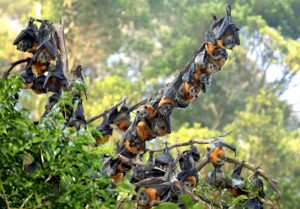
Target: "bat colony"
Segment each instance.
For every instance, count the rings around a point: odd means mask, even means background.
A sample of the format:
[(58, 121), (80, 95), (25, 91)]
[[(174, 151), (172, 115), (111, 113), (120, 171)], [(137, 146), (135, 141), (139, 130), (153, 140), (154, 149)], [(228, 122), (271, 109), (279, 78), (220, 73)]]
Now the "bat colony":
[[(236, 148), (224, 142), (224, 136), (201, 142), (194, 140), (177, 146), (185, 146), (190, 145), (190, 149), (183, 152), (175, 160), (169, 151), (177, 145), (169, 147), (166, 145), (163, 151), (154, 158), (154, 150), (150, 151), (146, 148), (146, 143), (154, 138), (164, 136), (171, 133), (171, 125), (170, 116), (174, 108), (186, 108), (201, 92), (206, 93), (206, 85), (210, 84), (211, 75), (220, 71), (228, 58), (227, 51), (240, 44), (238, 29), (231, 17), (231, 8), (227, 5), (225, 16), (219, 20), (214, 14), (211, 28), (205, 35), (204, 43), (196, 50), (192, 59), (179, 73), (175, 80), (165, 86), (148, 98), (130, 107), (126, 105), (126, 98), (109, 109), (98, 115), (88, 120), (85, 119), (82, 102), (82, 98), (85, 93), (85, 89), (78, 92), (72, 92), (73, 107), (68, 107), (64, 115), (67, 122), (66, 126), (78, 130), (83, 126), (103, 116), (103, 122), (97, 127), (102, 136), (95, 134), (94, 138), (98, 146), (108, 141), (113, 131), (112, 124), (125, 134), (117, 144), (117, 157), (109, 159), (103, 164), (103, 168), (111, 177), (113, 183), (117, 183), (132, 169), (132, 174), (128, 180), (135, 186), (137, 193), (135, 200), (138, 208), (150, 208), (160, 202), (178, 202), (178, 197), (183, 194), (187, 194), (197, 201), (204, 201), (220, 208), (226, 207), (197, 196), (193, 192), (199, 181), (199, 172), (205, 165), (212, 164), (214, 169), (208, 175), (207, 182), (220, 190), (227, 189), (235, 197), (246, 195), (245, 203), (248, 208), (256, 209), (263, 208), (263, 203), (275, 208), (275, 204), (265, 198), (263, 181), (259, 176), (263, 177), (270, 185), (279, 199), (280, 191), (276, 181), (269, 177), (264, 171), (253, 165), (246, 162), (227, 157), (225, 153), (226, 148), (236, 153)], [(11, 67), (4, 73), (3, 78), (7, 79), (12, 69), (18, 64), (27, 63), (21, 74), (24, 81), (23, 88), (31, 89), (38, 94), (50, 92), (54, 93), (48, 100), (42, 117), (46, 117), (53, 107), (57, 103), (62, 91), (71, 91), (73, 83), (84, 82), (81, 65), (70, 72), (68, 70), (65, 42), (63, 30), (63, 21), (59, 24), (54, 24), (49, 21), (30, 18), (27, 27), (16, 38), (13, 43), (20, 51), (32, 53), (31, 57), (12, 63)], [(254, 194), (245, 187), (246, 180), (241, 175), (243, 167), (253, 171), (253, 176), (247, 180), (257, 189), (258, 193)], [(225, 162), (235, 164), (231, 177), (227, 177), (222, 169)], [(209, 144), (206, 152), (202, 158), (197, 148), (193, 144)], [(139, 155), (143, 154), (149, 151), (149, 160), (145, 163), (135, 158)], [(131, 122), (130, 113), (137, 109), (135, 118)], [(178, 203), (181, 209), (185, 207)]]

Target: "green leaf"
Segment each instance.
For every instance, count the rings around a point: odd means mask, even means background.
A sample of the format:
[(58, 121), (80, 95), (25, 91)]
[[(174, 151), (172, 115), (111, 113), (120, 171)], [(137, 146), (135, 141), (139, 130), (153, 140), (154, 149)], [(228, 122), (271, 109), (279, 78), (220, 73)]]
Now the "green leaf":
[(205, 209), (204, 203), (200, 202), (194, 205), (193, 206), (191, 209)]
[(181, 196), (180, 196), (179, 200), (184, 204), (186, 208), (189, 208), (193, 206), (195, 202), (194, 201), (192, 197), (188, 195), (183, 195)]
[(156, 207), (153, 209), (178, 209), (179, 208), (177, 204), (169, 202), (165, 202), (161, 203)]

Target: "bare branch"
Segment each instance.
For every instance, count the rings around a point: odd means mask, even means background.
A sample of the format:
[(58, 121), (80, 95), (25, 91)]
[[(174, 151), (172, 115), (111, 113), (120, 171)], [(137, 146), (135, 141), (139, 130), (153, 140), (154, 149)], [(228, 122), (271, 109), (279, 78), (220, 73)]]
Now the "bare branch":
[(23, 202), (21, 206), (20, 205), (20, 209), (24, 208), (25, 205), (34, 194), (30, 194)]
[[(171, 149), (183, 146), (188, 146), (194, 144), (209, 144), (211, 140), (214, 140), (212, 139), (206, 139), (208, 140), (200, 139), (192, 139), (186, 142), (180, 143), (178, 143), (173, 145), (167, 148), (170, 149)], [(146, 149), (146, 151), (159, 152), (163, 151), (166, 148), (161, 148), (163, 149), (156, 149), (154, 150), (150, 149)]]

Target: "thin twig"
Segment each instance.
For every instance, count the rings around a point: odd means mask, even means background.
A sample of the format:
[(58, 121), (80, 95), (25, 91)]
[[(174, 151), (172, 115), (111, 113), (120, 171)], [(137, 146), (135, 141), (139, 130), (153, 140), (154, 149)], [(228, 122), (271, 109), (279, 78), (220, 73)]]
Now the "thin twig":
[(9, 200), (8, 200), (7, 196), (3, 187), (2, 181), (1, 179), (0, 187), (2, 195), (0, 196), (2, 196), (7, 208), (7, 209), (11, 209), (9, 204)]
[(30, 194), (23, 202), (21, 206), (20, 205), (20, 209), (22, 209), (29, 200), (33, 195), (34, 194)]

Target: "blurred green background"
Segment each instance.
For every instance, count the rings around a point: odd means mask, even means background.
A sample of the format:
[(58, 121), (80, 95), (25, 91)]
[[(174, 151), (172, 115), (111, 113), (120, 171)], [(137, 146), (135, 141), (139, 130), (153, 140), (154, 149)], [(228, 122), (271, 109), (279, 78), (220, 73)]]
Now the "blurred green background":
[[(269, 0), (242, 0), (228, 1), (206, 0), (88, 0), (66, 0), (14, 1), (0, 0), (0, 73), (9, 67), (9, 63), (31, 55), (17, 51), (12, 43), (17, 34), (26, 26), (28, 17), (32, 16), (57, 22), (63, 17), (65, 21), (65, 28), (70, 68), (78, 64), (83, 66), (88, 83), (88, 100), (84, 102), (87, 119), (113, 104), (127, 94), (130, 105), (146, 97), (172, 79), (191, 57), (200, 44), (212, 21), (211, 12), (220, 17), (224, 15), (226, 3), (232, 4), (232, 17), (240, 28), (241, 44), (229, 53), (229, 58), (222, 71), (214, 76), (206, 94), (201, 94), (198, 99), (194, 100), (189, 108), (177, 110), (172, 114), (172, 134), (163, 139), (157, 139), (161, 142), (168, 139), (170, 143), (188, 140), (192, 138), (206, 138), (216, 136), (229, 131), (233, 133), (225, 139), (238, 147), (238, 158), (255, 163), (278, 180), (282, 191), (282, 197), (279, 208), (300, 208), (300, 129), (299, 115), (300, 95), (293, 87), (299, 82), (300, 54), (300, 29), (299, 25), (300, 15), (300, 2), (296, 0), (273, 1)], [(22, 91), (20, 106), (32, 110), (30, 117), (36, 121), (43, 112), (48, 95), (37, 96), (27, 91)]]

